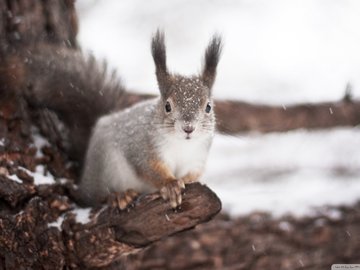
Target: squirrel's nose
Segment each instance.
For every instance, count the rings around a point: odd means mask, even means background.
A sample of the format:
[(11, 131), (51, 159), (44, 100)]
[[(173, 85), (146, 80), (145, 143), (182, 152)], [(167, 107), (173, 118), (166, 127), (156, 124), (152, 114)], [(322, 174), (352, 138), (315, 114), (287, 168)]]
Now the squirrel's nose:
[(186, 134), (191, 134), (194, 130), (195, 128), (192, 126), (184, 126), (183, 128), (184, 132), (188, 133)]

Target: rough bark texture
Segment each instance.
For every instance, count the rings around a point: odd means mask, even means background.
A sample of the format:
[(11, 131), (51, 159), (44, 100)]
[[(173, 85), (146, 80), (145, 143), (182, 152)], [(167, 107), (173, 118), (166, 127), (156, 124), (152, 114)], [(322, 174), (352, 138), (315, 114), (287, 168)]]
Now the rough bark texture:
[(0, 39), (2, 47), (7, 46), (15, 47), (18, 46), (29, 46), (40, 42), (44, 42), (76, 48), (76, 36), (78, 29), (77, 22), (77, 18), (74, 5), (75, 0), (50, 0), (46, 1), (36, 0), (0, 0)]

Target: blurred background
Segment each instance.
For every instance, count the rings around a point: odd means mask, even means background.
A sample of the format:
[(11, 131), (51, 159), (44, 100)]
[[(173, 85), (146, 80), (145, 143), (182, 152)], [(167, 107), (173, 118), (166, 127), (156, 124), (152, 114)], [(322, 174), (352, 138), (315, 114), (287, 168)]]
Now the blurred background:
[[(356, 0), (221, 0), (174, 0), (170, 1), (152, 0), (148, 1), (132, 0), (77, 0), (77, 6), (80, 22), (79, 40), (82, 48), (108, 61), (111, 67), (115, 68), (127, 88), (136, 92), (157, 94), (155, 71), (150, 52), (150, 37), (159, 27), (166, 32), (168, 64), (172, 71), (184, 74), (192, 74), (200, 71), (204, 50), (212, 34), (216, 32), (222, 34), (225, 44), (214, 90), (214, 98), (240, 100), (258, 104), (268, 104), (286, 107), (292, 104), (331, 101), (336, 102), (344, 96), (346, 87), (351, 88), (354, 99), (360, 99), (360, 2)], [(360, 127), (348, 127), (314, 131), (300, 130), (270, 134), (250, 133), (234, 136), (216, 135), (203, 180), (220, 196), (225, 210), (236, 216), (255, 211), (268, 211), (276, 216), (288, 213), (299, 216), (312, 215), (321, 211), (325, 205), (353, 204), (360, 199)], [(233, 115), (241, 120), (242, 115)]]

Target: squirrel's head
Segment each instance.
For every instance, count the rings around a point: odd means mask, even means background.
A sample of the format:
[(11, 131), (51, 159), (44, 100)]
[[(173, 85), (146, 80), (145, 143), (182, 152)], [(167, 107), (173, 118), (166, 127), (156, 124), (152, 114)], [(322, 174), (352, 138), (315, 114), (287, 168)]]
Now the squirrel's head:
[(213, 133), (215, 126), (215, 118), (213, 110), (212, 89), (216, 75), (216, 69), (220, 58), (222, 47), (221, 37), (217, 35), (213, 36), (205, 52), (205, 57), (202, 72), (196, 76), (187, 77), (170, 73), (167, 68), (166, 61), (166, 49), (165, 45), (164, 34), (158, 30), (152, 40), (152, 55), (155, 63), (157, 80), (161, 96), (160, 110), (163, 110), (164, 120), (164, 124), (167, 128), (172, 129), (182, 137), (188, 139), (195, 137), (199, 134), (204, 133)]

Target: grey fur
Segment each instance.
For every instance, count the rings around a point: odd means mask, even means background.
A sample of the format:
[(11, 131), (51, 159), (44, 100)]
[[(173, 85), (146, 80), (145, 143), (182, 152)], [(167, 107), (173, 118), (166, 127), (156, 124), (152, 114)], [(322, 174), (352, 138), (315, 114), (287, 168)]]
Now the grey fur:
[(165, 36), (163, 32), (159, 30), (157, 30), (156, 34), (153, 36), (151, 44), (152, 55), (153, 57), (156, 69), (156, 74), (160, 92), (162, 96), (167, 97), (169, 93), (167, 92), (169, 88), (170, 84), (169, 79), (169, 75), (166, 62), (166, 55)]
[[(132, 187), (141, 192), (148, 192), (161, 184), (163, 176), (150, 165), (154, 160), (162, 162), (170, 169), (172, 174), (176, 179), (180, 179), (189, 173), (202, 173), (215, 129), (215, 116), (213, 111), (205, 112), (207, 105), (212, 106), (211, 88), (212, 82), (209, 86), (204, 83), (203, 75), (190, 77), (185, 77), (180, 75), (168, 74), (166, 66), (166, 55), (164, 39), (164, 35), (158, 31), (152, 41), (152, 49), (161, 96), (159, 98), (143, 102), (121, 112), (113, 113), (99, 119), (94, 129), (87, 153), (85, 165), (79, 189), (82, 201), (86, 204), (97, 204), (105, 199), (109, 193), (123, 191)], [(212, 80), (215, 80), (215, 70), (220, 54), (220, 42), (215, 38), (207, 50), (207, 71), (211, 71)], [(184, 132), (185, 128), (190, 126), (195, 130), (190, 135)], [(171, 111), (166, 113), (165, 106), (168, 102), (171, 106)]]
[(222, 39), (220, 35), (216, 34), (212, 38), (206, 50), (205, 54), (205, 58), (202, 76), (205, 85), (207, 85), (211, 89), (215, 80), (216, 73), (216, 69), (221, 55), (223, 45), (222, 44)]

